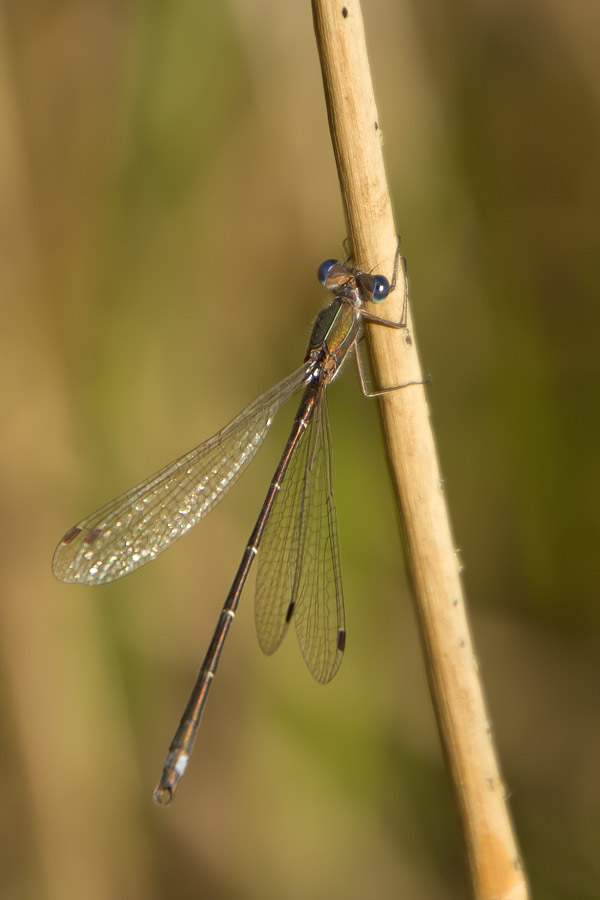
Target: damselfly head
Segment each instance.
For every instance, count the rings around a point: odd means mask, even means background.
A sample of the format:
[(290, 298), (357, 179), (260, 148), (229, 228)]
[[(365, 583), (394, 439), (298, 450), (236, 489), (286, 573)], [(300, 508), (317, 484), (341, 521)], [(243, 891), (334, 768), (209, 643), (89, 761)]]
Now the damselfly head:
[(321, 284), (336, 295), (354, 299), (379, 303), (387, 298), (391, 290), (391, 284), (384, 275), (375, 275), (352, 268), (337, 260), (329, 259), (321, 264), (318, 270), (318, 277)]

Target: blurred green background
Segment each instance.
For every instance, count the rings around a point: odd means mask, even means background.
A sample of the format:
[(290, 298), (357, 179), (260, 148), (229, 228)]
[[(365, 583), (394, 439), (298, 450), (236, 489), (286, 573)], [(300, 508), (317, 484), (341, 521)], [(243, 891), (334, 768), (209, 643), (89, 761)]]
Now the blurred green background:
[[(460, 842), (428, 696), (374, 404), (362, 398), (352, 365), (330, 391), (349, 645), (341, 673), (327, 689), (311, 682), (292, 634), (274, 659), (262, 657), (253, 632), (252, 591), (247, 589), (211, 697), (191, 765), (173, 807), (159, 810), (150, 800), (163, 760), (294, 412), (286, 409), (251, 471), (218, 511), (161, 560), (120, 583), (95, 590), (54, 583), (49, 564), (56, 541), (81, 516), (206, 437), (258, 394), (297, 366), (323, 295), (314, 275), (321, 259), (339, 254), (345, 231), (328, 132), (309, 3), (49, 0), (42, 4), (5, 0), (0, 8), (1, 590), (1, 730), (0, 895), (7, 900), (163, 900), (463, 898), (466, 894)], [(389, 176), (411, 277), (413, 312), (424, 368), (434, 376), (428, 390), (483, 674), (521, 846), (538, 899), (600, 897), (599, 480), (600, 11), (596, 3), (392, 3), (370, 0), (364, 10)]]

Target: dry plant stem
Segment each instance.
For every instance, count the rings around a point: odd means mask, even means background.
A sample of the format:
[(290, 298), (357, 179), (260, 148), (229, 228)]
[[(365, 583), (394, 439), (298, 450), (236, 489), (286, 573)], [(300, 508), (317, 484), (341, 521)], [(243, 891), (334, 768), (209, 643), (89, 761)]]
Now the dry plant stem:
[[(523, 900), (529, 894), (507, 804), (476, 661), (424, 389), (418, 385), (383, 395), (380, 399), (387, 454), (405, 532), (406, 551), (424, 647), (429, 680), (440, 734), (456, 796), (467, 851), (473, 894), (477, 900)], [(313, 0), (313, 11), (331, 132), (355, 265), (391, 275), (396, 245), (396, 233), (383, 163), (381, 135), (369, 71), (359, 0)], [(378, 385), (396, 385), (422, 379), (409, 312), (408, 333), (371, 325), (369, 333)], [(401, 289), (386, 301), (385, 317), (400, 319), (402, 303)]]

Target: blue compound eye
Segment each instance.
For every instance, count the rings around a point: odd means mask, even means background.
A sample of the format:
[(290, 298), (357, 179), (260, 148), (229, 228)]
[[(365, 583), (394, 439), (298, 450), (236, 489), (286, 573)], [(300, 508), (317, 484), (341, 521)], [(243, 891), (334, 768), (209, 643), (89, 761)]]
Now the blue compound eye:
[(390, 290), (390, 285), (388, 279), (381, 275), (376, 275), (373, 280), (372, 295), (372, 302), (376, 303), (381, 302), (388, 297)]
[(333, 259), (328, 259), (323, 262), (319, 267), (318, 272), (318, 279), (321, 284), (325, 286), (332, 268), (338, 265), (340, 261)]

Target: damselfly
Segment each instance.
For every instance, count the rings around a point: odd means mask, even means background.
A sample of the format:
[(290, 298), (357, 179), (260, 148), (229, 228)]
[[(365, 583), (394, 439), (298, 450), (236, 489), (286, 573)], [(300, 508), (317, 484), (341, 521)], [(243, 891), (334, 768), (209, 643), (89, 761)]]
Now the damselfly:
[[(158, 803), (169, 803), (187, 766), (208, 694), (239, 599), (253, 561), (259, 555), (256, 584), (255, 619), (260, 647), (269, 655), (278, 648), (292, 619), (306, 664), (317, 681), (325, 683), (335, 677), (347, 642), (333, 485), (333, 452), (325, 389), (335, 377), (348, 353), (359, 344), (364, 320), (392, 328), (405, 328), (408, 285), (405, 261), (398, 251), (391, 284), (384, 276), (370, 274), (335, 260), (327, 260), (319, 267), (318, 279), (335, 297), (317, 316), (303, 366), (256, 400), (214, 436), (76, 524), (60, 541), (53, 558), (53, 573), (60, 581), (91, 585), (105, 584), (130, 573), (162, 553), (212, 510), (235, 483), (261, 445), (278, 409), (302, 387), (303, 396), (288, 440), (230, 590), (181, 722), (171, 745), (155, 796)], [(395, 288), (400, 263), (404, 287), (404, 314), (398, 323), (367, 313), (365, 302), (382, 302)], [(364, 394), (382, 393), (368, 391), (359, 365)]]

